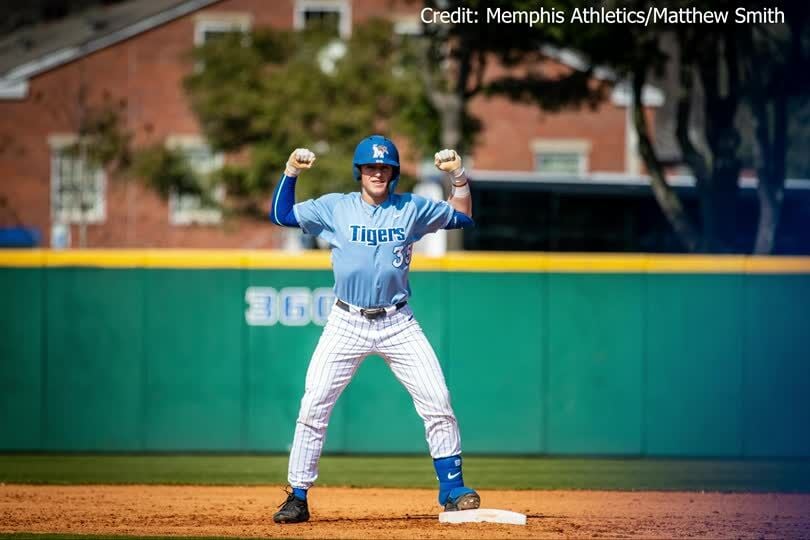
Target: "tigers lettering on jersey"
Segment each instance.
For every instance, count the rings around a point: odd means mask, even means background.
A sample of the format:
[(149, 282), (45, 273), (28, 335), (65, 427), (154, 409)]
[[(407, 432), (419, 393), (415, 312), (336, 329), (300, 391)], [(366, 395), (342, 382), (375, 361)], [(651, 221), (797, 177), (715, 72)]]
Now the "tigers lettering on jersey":
[(406, 238), (405, 230), (403, 227), (387, 228), (370, 228), (363, 225), (350, 225), (351, 231), (351, 242), (356, 243), (364, 243), (368, 245), (373, 246), (383, 243), (396, 242), (403, 242)]
[(392, 193), (384, 204), (373, 206), (364, 201), (359, 191), (347, 194), (329, 194), (295, 204), (294, 211), (296, 219), (303, 230), (329, 243), (332, 248), (331, 260), (335, 281), (334, 294), (344, 302), (363, 308), (394, 305), (410, 297), (408, 265), (406, 248), (427, 234), (437, 231), (448, 224), (453, 216), (453, 207), (446, 201), (437, 201), (410, 194)]

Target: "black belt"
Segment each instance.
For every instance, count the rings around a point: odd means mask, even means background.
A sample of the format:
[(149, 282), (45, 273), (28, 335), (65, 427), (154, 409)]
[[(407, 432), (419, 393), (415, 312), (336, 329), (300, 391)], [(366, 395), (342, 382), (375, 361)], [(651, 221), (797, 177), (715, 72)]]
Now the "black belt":
[[(372, 320), (383, 317), (387, 314), (385, 307), (378, 307), (376, 308), (360, 308), (359, 311), (361, 315), (368, 319)], [(347, 312), (351, 312), (350, 306), (342, 300), (338, 299), (337, 298), (336, 303), (337, 306)], [(407, 303), (407, 301), (402, 301), (394, 305), (396, 311), (397, 311), (404, 307)]]

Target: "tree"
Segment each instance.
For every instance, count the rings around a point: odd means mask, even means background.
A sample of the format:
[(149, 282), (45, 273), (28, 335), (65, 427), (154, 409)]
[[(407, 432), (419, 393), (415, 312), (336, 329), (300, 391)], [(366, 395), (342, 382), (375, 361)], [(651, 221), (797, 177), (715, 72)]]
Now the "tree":
[[(562, 44), (566, 35), (557, 24), (517, 24), (499, 25), (486, 20), (485, 13), (501, 11), (515, 12), (537, 10), (537, 2), (530, 0), (425, 0), (424, 5), (429, 12), (453, 12), (470, 9), (478, 12), (477, 21), (465, 21), (455, 24), (425, 24), (425, 38), (422, 43), (420, 74), (432, 107), (437, 111), (440, 119), (440, 146), (447, 148), (455, 148), (463, 153), (474, 145), (475, 136), (481, 127), (477, 119), (469, 115), (468, 104), (473, 98), (481, 94), (504, 93), (515, 99), (528, 100), (529, 93), (547, 108), (558, 108), (564, 105), (593, 101), (600, 89), (587, 88), (589, 69), (584, 72), (573, 71), (567, 75), (550, 81), (537, 71), (519, 77), (503, 76), (493, 79), (486, 74), (487, 68), (494, 60), (504, 66), (531, 65), (539, 56), (541, 46)], [(545, 10), (551, 11), (566, 6), (565, 0), (550, 0), (542, 4)]]
[(408, 44), (401, 42), (388, 21), (373, 20), (354, 28), (351, 39), (341, 41), (328, 33), (317, 31), (294, 32), (259, 29), (246, 36), (236, 33), (203, 46), (194, 54), (198, 65), (203, 66), (186, 79), (185, 86), (195, 113), (209, 142), (218, 150), (249, 155), (248, 165), (227, 168), (223, 177), (229, 193), (250, 201), (248, 206), (258, 211), (266, 202), (266, 196), (278, 177), (291, 150), (297, 147), (310, 147), (318, 155), (318, 164), (296, 190), (300, 197), (307, 198), (329, 192), (357, 190), (350, 165), (354, 147), (360, 139), (373, 132), (384, 132), (407, 139), (413, 152), (427, 147), (436, 121), (418, 84), (414, 84), (413, 54), (408, 52)]
[[(760, 219), (755, 252), (771, 252), (783, 193), (788, 124), (784, 104), (807, 95), (808, 59), (807, 6), (792, 2), (784, 7), (788, 23), (775, 32), (785, 39), (766, 38), (773, 32), (773, 25), (728, 23), (707, 25), (658, 24), (651, 27), (635, 24), (565, 24), (547, 20), (535, 25), (511, 24), (507, 33), (491, 24), (428, 25), (430, 44), (425, 66), (440, 66), (424, 78), (432, 103), (442, 118), (442, 144), (464, 147), (462, 124), (475, 125), (467, 114), (467, 102), (478, 93), (500, 94), (550, 110), (595, 103), (604, 98), (606, 87), (592, 78), (596, 66), (608, 66), (619, 80), (630, 80), (634, 97), (633, 117), (643, 159), (650, 174), (653, 194), (687, 250), (721, 252), (751, 249), (739, 243), (735, 219), (741, 159), (739, 117), (744, 104), (754, 112), (759, 163)], [(667, 182), (642, 105), (643, 86), (670, 61), (677, 61), (681, 76), (678, 97), (677, 140), (684, 160), (692, 171), (697, 185), (700, 210), (697, 223), (687, 212), (679, 196)], [(582, 69), (551, 80), (531, 67), (545, 61), (538, 51), (551, 44), (582, 52), (588, 60)], [(437, 0), (424, 2), (427, 8), (453, 11), (466, 8), (522, 12), (537, 10), (536, 2), (510, 1), (489, 2)], [(738, 6), (754, 10), (773, 7), (761, 1), (723, 2), (674, 1), (667, 4), (669, 10), (684, 8), (733, 12)], [(528, 74), (485, 80), (484, 73), (488, 59), (496, 58), (507, 67), (521, 62)], [(661, 6), (648, 0), (604, 1), (605, 9), (646, 10)], [(557, 10), (570, 16), (574, 10), (593, 7), (576, 0), (560, 0), (543, 4), (545, 11)], [(700, 136), (694, 139), (693, 109), (698, 105), (704, 122), (699, 126)], [(663, 44), (674, 35), (675, 60)]]
[[(741, 28), (728, 24), (710, 30), (696, 26), (680, 26), (675, 28), (680, 55), (680, 90), (678, 96), (678, 105), (676, 134), (683, 158), (693, 173), (699, 195), (701, 226), (699, 235), (681, 236), (688, 248), (693, 251), (720, 252), (737, 250), (734, 244), (736, 205), (739, 176), (742, 164), (739, 158), (740, 134), (735, 124), (742, 97), (739, 67), (739, 50), (737, 46)], [(696, 74), (703, 93), (704, 145), (694, 142), (690, 133), (691, 109), (695, 93), (695, 78)], [(647, 75), (644, 64), (633, 65), (634, 104), (637, 116), (641, 105), (642, 85)], [(656, 167), (657, 157), (652, 153), (646, 153), (645, 163)]]
[(114, 101), (110, 95), (106, 95), (102, 103), (95, 105), (88, 104), (87, 89), (82, 76), (78, 91), (76, 112), (78, 128), (76, 140), (63, 149), (64, 155), (70, 158), (66, 163), (60, 160), (60, 166), (66, 166), (71, 169), (64, 172), (60, 185), (61, 195), (73, 200), (78, 200), (79, 210), (79, 247), (83, 248), (87, 247), (87, 213), (93, 205), (91, 198), (94, 194), (92, 187), (95, 181), (94, 176), (99, 169), (115, 172), (125, 172), (131, 164), (132, 157), (130, 143), (133, 135), (122, 127), (121, 113), (127, 105), (124, 100)]
[[(753, 249), (755, 253), (772, 253), (783, 199), (788, 145), (788, 128), (787, 107), (791, 98), (809, 94), (810, 86), (807, 82), (810, 56), (806, 51), (808, 8), (797, 4), (785, 5), (786, 25), (733, 24), (693, 27), (680, 26), (673, 29), (677, 39), (681, 80), (678, 101), (677, 135), (682, 155), (695, 177), (701, 205), (702, 230), (697, 249), (703, 251), (750, 251), (750, 247), (735, 242), (735, 207), (741, 163), (740, 154), (741, 129), (738, 121), (744, 106), (750, 107), (755, 123), (755, 141), (758, 157), (757, 161), (759, 206), (759, 221)], [(691, 137), (691, 108), (695, 100), (697, 81), (703, 96), (704, 146)], [(633, 80), (643, 81), (647, 74), (644, 63), (633, 66)], [(705, 8), (724, 8), (731, 12), (740, 4), (736, 2), (713, 2)], [(747, 2), (745, 7), (755, 9), (769, 6), (761, 2)], [(644, 156), (649, 168), (657, 163), (654, 155)], [(681, 235), (691, 249), (695, 249), (694, 242)], [(641, 87), (635, 84), (637, 98)]]
[[(504, 76), (494, 80), (487, 77), (487, 67), (495, 60), (505, 67), (528, 63), (537, 58), (541, 45), (558, 44), (564, 35), (557, 26), (549, 24), (532, 25), (522, 24), (499, 25), (487, 22), (485, 12), (490, 10), (519, 11), (537, 10), (537, 3), (530, 0), (425, 0), (424, 6), (428, 13), (443, 12), (457, 13), (473, 10), (479, 13), (477, 20), (465, 20), (455, 24), (426, 24), (424, 39), (420, 41), (421, 51), (420, 75), (431, 107), (436, 111), (440, 121), (439, 144), (441, 148), (452, 148), (464, 154), (474, 146), (475, 138), (481, 127), (480, 122), (470, 114), (468, 106), (471, 100), (480, 94), (502, 92), (516, 99), (526, 99), (526, 94), (531, 94), (547, 107), (559, 107), (563, 103), (579, 103), (586, 101), (599, 93), (599, 89), (587, 88), (588, 74), (574, 71), (555, 80), (553, 85), (540, 73), (531, 72), (519, 78)], [(451, 231), (447, 238), (451, 249), (461, 245), (461, 231)], [(549, 0), (543, 3), (544, 9), (552, 10), (565, 3), (557, 0)]]
[[(773, 250), (784, 195), (785, 179), (788, 170), (787, 161), (790, 124), (788, 111), (799, 109), (800, 104), (810, 95), (810, 24), (810, 7), (805, 3), (790, 3), (785, 6), (786, 24), (778, 27), (752, 27), (749, 33), (744, 35), (741, 46), (745, 52), (741, 59), (741, 69), (746, 88), (746, 100), (756, 119), (755, 133), (758, 150), (757, 170), (759, 181), (757, 188), (760, 206), (759, 222), (754, 248), (754, 253), (769, 253)], [(802, 140), (801, 134), (795, 133), (795, 140)]]
[[(739, 176), (742, 165), (740, 144), (742, 136), (738, 122), (744, 105), (749, 105), (755, 118), (758, 155), (760, 215), (755, 251), (763, 254), (772, 250), (783, 195), (788, 122), (785, 111), (789, 99), (807, 95), (808, 57), (807, 7), (792, 3), (785, 7), (786, 25), (742, 24), (735, 23), (694, 25), (661, 23), (650, 27), (634, 24), (558, 25), (562, 35), (555, 36), (568, 47), (585, 55), (590, 66), (606, 66), (613, 70), (617, 78), (631, 81), (633, 97), (633, 118), (639, 141), (639, 149), (650, 176), (653, 194), (687, 250), (715, 252), (746, 251), (751, 249), (738, 241), (735, 218)], [(677, 62), (680, 78), (677, 98), (677, 121), (676, 136), (682, 157), (693, 173), (699, 198), (699, 221), (695, 223), (677, 194), (667, 182), (662, 164), (657, 155), (642, 103), (643, 88), (653, 75), (661, 72), (666, 62)], [(550, 86), (563, 87), (563, 82), (514, 80), (491, 84), (491, 90), (502, 92), (516, 99), (529, 99), (548, 108), (544, 95)], [(669, 3), (667, 8), (676, 10), (682, 7), (733, 13), (737, 7), (756, 9), (772, 6), (760, 1), (732, 2), (724, 0), (708, 2), (681, 1)], [(647, 10), (660, 5), (646, 0), (613, 1), (604, 2), (606, 9)], [(572, 92), (572, 103), (581, 102), (586, 82), (568, 78), (564, 86), (580, 84), (580, 93)], [(582, 3), (572, 0), (559, 4), (569, 14)], [(695, 105), (701, 105), (698, 115), (703, 120), (699, 126), (692, 122)], [(675, 43), (674, 51), (664, 47), (667, 41)]]
[[(564, 85), (557, 81), (523, 81), (512, 79), (507, 87), (502, 83), (494, 84), (493, 90), (524, 101), (531, 101), (544, 108), (550, 108), (546, 95), (550, 89), (558, 89), (552, 95), (559, 96), (558, 103), (553, 108), (576, 105), (585, 99), (582, 94), (590, 94), (592, 99), (604, 99), (604, 88), (593, 88), (589, 79), (595, 66), (611, 69), (616, 84), (625, 79), (630, 81), (633, 96), (632, 115), (639, 142), (639, 151), (650, 176), (652, 192), (663, 212), (686, 248), (691, 251), (705, 249), (704, 241), (706, 237), (692, 221), (678, 195), (666, 181), (664, 168), (657, 156), (644, 108), (642, 95), (649, 76), (662, 70), (667, 57), (660, 44), (665, 28), (630, 24), (577, 24), (567, 23), (559, 25), (561, 35), (559, 39), (567, 49), (577, 51), (584, 59), (583, 77), (578, 79), (571, 77), (565, 82), (566, 92), (559, 92)], [(680, 97), (679, 118), (688, 118), (692, 95), (691, 71), (685, 70), (691, 77), (682, 81)], [(563, 2), (560, 8), (569, 16), (577, 9), (585, 7), (575, 0)], [(687, 160), (695, 155), (688, 138), (677, 138)], [(620, 3), (622, 7), (628, 9), (646, 9), (651, 4), (643, 0)], [(700, 187), (706, 176), (698, 167), (696, 177)], [(619, 7), (619, 2), (605, 2), (605, 8), (609, 10)], [(702, 199), (709, 200), (709, 190), (701, 190)], [(680, 131), (685, 126), (679, 123), (679, 136), (689, 131)], [(566, 100), (567, 95), (576, 96), (576, 99)], [(698, 161), (691, 161), (690, 166), (698, 166)]]

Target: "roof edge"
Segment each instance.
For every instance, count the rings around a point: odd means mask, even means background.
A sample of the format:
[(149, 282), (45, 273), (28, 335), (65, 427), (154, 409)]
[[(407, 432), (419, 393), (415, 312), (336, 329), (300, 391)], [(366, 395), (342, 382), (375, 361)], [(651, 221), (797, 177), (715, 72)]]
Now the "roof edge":
[(29, 85), (27, 80), (12, 81), (3, 79), (0, 79), (0, 100), (18, 100), (25, 99), (28, 94), (28, 89)]
[[(619, 78), (618, 74), (612, 69), (601, 66), (595, 66), (593, 70), (593, 76), (598, 79), (615, 83), (615, 87), (611, 95), (611, 101), (615, 106), (626, 107), (632, 103), (632, 97), (628, 82)], [(548, 45), (544, 45), (539, 49), (542, 54), (578, 71), (587, 71), (592, 65), (580, 53), (575, 50)], [(650, 107), (661, 107), (664, 102), (664, 93), (658, 88), (649, 84), (645, 84), (642, 93), (642, 105)]]
[[(531, 171), (490, 170), (472, 168), (468, 172), (473, 181), (500, 183), (534, 183), (538, 184), (555, 183), (562, 183), (572, 185), (596, 186), (601, 185), (632, 186), (649, 186), (651, 183), (649, 175), (635, 175), (618, 172), (606, 172), (596, 171), (582, 175), (561, 175), (547, 174)], [(668, 175), (666, 179), (668, 184), (673, 187), (696, 187), (696, 182), (692, 175)], [(802, 178), (786, 178), (784, 188), (794, 190), (810, 190), (810, 179)], [(756, 189), (758, 182), (756, 177), (741, 176), (738, 180), (738, 187), (745, 189)], [(430, 181), (435, 179), (430, 177), (424, 180)]]
[[(0, 78), (0, 99), (17, 99), (24, 98), (27, 94), (27, 81), (32, 77), (60, 66), (87, 55), (118, 43), (220, 1), (221, 0), (189, 0), (172, 7), (110, 33), (87, 41), (77, 46), (63, 48), (46, 54), (36, 59), (17, 66)], [(24, 93), (3, 90), (11, 88), (20, 89), (22, 84), (26, 88)]]

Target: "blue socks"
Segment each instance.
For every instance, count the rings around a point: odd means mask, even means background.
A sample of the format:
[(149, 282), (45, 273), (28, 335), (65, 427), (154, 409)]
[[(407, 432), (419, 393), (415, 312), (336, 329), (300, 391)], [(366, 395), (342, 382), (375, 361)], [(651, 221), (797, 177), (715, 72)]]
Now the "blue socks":
[(461, 455), (457, 455), (444, 458), (434, 459), (434, 465), (439, 482), (439, 504), (444, 505), (447, 501), (450, 495), (453, 490), (464, 486), (462, 471), (462, 460)]
[(307, 499), (307, 489), (293, 488), (293, 493), (295, 497), (296, 498), (300, 500), (306, 501)]

